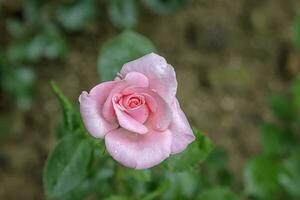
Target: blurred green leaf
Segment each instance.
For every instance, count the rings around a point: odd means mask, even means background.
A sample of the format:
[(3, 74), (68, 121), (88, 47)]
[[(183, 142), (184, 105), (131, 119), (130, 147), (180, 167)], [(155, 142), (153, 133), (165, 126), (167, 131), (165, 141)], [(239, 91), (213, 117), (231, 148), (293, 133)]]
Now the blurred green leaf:
[(198, 189), (199, 176), (198, 172), (194, 171), (186, 171), (178, 172), (166, 171), (164, 177), (165, 175), (165, 180), (167, 181), (166, 186), (166, 190), (161, 197), (161, 199), (166, 200), (173, 199), (171, 200), (192, 199), (193, 196), (194, 197), (199, 188)]
[(244, 180), (245, 190), (246, 194), (252, 196), (257, 197), (263, 199), (276, 199), (276, 197), (280, 191), (280, 187), (278, 181), (279, 166), (277, 162), (264, 156), (258, 156), (247, 161), (244, 171)]
[(17, 19), (7, 19), (6, 22), (6, 28), (10, 35), (14, 37), (19, 37), (23, 35), (25, 31), (24, 28), (24, 27), (21, 21)]
[(63, 110), (63, 116), (65, 131), (73, 132), (78, 130), (79, 129), (84, 130), (83, 126), (79, 112), (73, 105), (69, 100), (63, 93), (56, 84), (52, 81), (51, 82), (51, 87), (53, 92), (59, 101), (61, 106)]
[(158, 13), (164, 14), (168, 14), (178, 10), (180, 8), (184, 6), (187, 2), (187, 0), (143, 0), (147, 6), (153, 10), (154, 11)]
[(292, 84), (291, 88), (293, 96), (293, 101), (294, 105), (298, 107), (299, 109), (300, 107), (300, 76), (299, 76), (295, 78)]
[(292, 155), (287, 159), (283, 162), (282, 170), (280, 172), (279, 177), (279, 181), (280, 183), (285, 189), (289, 194), (298, 199), (299, 197), (300, 199), (300, 189), (299, 191), (300, 185), (300, 153), (299, 149), (295, 151), (294, 151)]
[(171, 156), (166, 162), (168, 166), (171, 170), (178, 171), (182, 171), (193, 168), (198, 164), (204, 161), (208, 156), (212, 150), (213, 149), (213, 145), (210, 139), (198, 130), (197, 129), (193, 129), (194, 135), (196, 136), (196, 140), (191, 144), (187, 147), (187, 149), (181, 153), (180, 154)]
[(113, 80), (123, 65), (128, 62), (136, 59), (155, 50), (155, 48), (149, 39), (139, 34), (132, 31), (126, 31), (121, 34), (105, 43), (101, 49), (98, 59), (97, 65), (100, 76), (102, 81)]
[(43, 31), (35, 35), (34, 37), (15, 41), (11, 44), (7, 52), (10, 61), (15, 62), (36, 62), (44, 58), (51, 59), (55, 59), (63, 57), (66, 53), (68, 48), (67, 43), (64, 37), (60, 31), (54, 27), (49, 26)]
[(120, 0), (110, 0), (107, 7), (109, 16), (112, 22), (116, 27), (123, 28), (131, 28), (138, 23), (138, 16), (139, 15), (138, 10), (138, 1), (136, 0), (126, 0), (128, 1)]
[(57, 19), (63, 26), (66, 30), (71, 31), (78, 31), (84, 28), (88, 25), (96, 18), (98, 10), (97, 1), (95, 0), (75, 0), (68, 4), (61, 7), (57, 10)]
[(91, 191), (92, 186), (92, 182), (88, 179), (87, 179), (84, 181), (72, 190), (69, 192), (68, 192), (61, 196), (60, 197), (59, 199), (66, 200), (81, 200), (86, 199), (87, 195), (89, 195)]
[(227, 188), (223, 187), (213, 187), (215, 188), (211, 188), (201, 191), (199, 197), (198, 196), (197, 200), (237, 200), (239, 199), (236, 194), (235, 194)]
[(89, 165), (91, 157), (92, 149), (89, 141), (72, 135), (67, 135), (58, 143), (47, 159), (43, 174), (43, 178), (44, 188), (48, 197), (51, 198), (58, 197), (70, 191), (79, 185), (86, 177), (87, 173), (87, 169)]
[(13, 121), (11, 120), (7, 114), (3, 116), (1, 114), (0, 117), (0, 142), (3, 138), (4, 139), (10, 135), (11, 131), (11, 125)]
[(41, 58), (56, 59), (62, 57), (66, 54), (67, 48), (67, 44), (64, 37), (57, 29), (53, 27), (49, 27), (42, 33), (35, 36), (30, 42), (27, 49), (28, 60), (33, 61), (37, 61), (41, 59)]
[(228, 168), (228, 160), (229, 160), (227, 151), (221, 149), (215, 148), (210, 154), (203, 165), (202, 169), (201, 167), (201, 172), (203, 176), (201, 178), (204, 185), (209, 186), (219, 185), (220, 186), (231, 186), (232, 183), (234, 178), (232, 174), (230, 172)]
[(288, 99), (283, 96), (275, 95), (277, 96), (271, 96), (269, 99), (272, 110), (275, 116), (279, 119), (285, 122), (290, 122), (293, 120), (294, 116), (294, 109), (293, 105)]
[(161, 194), (164, 194), (169, 187), (169, 184), (167, 182), (163, 182), (157, 189), (151, 192), (147, 193), (148, 194), (141, 199), (144, 200), (154, 200), (161, 196), (163, 195)]
[(274, 156), (278, 156), (283, 155), (283, 154), (288, 152), (288, 150), (292, 147), (294, 143), (294, 139), (291, 133), (292, 132), (287, 131), (275, 126), (275, 125), (267, 123), (263, 123), (261, 127), (261, 140), (263, 151), (265, 155)]
[(300, 14), (298, 14), (295, 20), (293, 30), (293, 38), (296, 46), (300, 51)]
[(115, 195), (102, 199), (105, 200), (130, 200), (131, 198), (124, 196), (116, 195)]
[(123, 180), (126, 184), (125, 184), (126, 189), (124, 190), (130, 194), (132, 194), (137, 197), (141, 197), (145, 195), (149, 192), (148, 189), (148, 185), (151, 181), (153, 177), (152, 176), (151, 170), (144, 170), (138, 171), (133, 169), (129, 169), (121, 167), (122, 168), (119, 167), (117, 171), (118, 177), (119, 180)]
[(15, 41), (11, 43), (7, 50), (7, 57), (11, 60), (9, 61), (16, 62), (20, 62), (29, 60), (28, 51), (27, 51), (28, 49), (29, 41), (21, 40), (23, 41)]
[(17, 104), (20, 108), (27, 109), (30, 107), (33, 101), (35, 94), (35, 85), (36, 78), (34, 73), (32, 69), (28, 67), (21, 67), (16, 69), (12, 69), (10, 65), (6, 62), (5, 61), (1, 64), (0, 62), (0, 86), (4, 92), (6, 92), (10, 95), (15, 98)]
[(42, 10), (41, 8), (43, 4), (46, 1), (42, 0), (27, 0), (23, 2), (23, 13), (26, 21), (32, 24), (37, 24), (41, 19), (41, 14)]

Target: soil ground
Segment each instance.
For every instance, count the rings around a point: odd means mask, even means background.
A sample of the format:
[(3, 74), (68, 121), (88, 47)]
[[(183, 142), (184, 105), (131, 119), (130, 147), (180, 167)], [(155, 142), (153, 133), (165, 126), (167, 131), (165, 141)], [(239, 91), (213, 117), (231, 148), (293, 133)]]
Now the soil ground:
[[(298, 8), (300, 9), (300, 0), (242, 0), (238, 1), (222, 0), (195, 0), (183, 9), (171, 15), (157, 15), (144, 8), (141, 11), (141, 19), (136, 31), (150, 38), (156, 46), (159, 53), (167, 59), (175, 68), (179, 84), (178, 95), (182, 108), (187, 115), (191, 124), (208, 134), (217, 146), (227, 149), (230, 154), (230, 167), (240, 181), (244, 161), (252, 155), (260, 151), (259, 138), (259, 128), (262, 121), (272, 118), (266, 100), (271, 93), (285, 92), (291, 79), (299, 70), (299, 58), (292, 42), (292, 27)], [(104, 11), (99, 18), (99, 22), (82, 33), (69, 35), (70, 51), (65, 61), (46, 61), (39, 63), (36, 67), (38, 82), (37, 98), (32, 109), (28, 111), (19, 111), (14, 105), (7, 100), (1, 103), (1, 117), (11, 122), (7, 129), (1, 130), (6, 136), (0, 140), (0, 199), (45, 199), (42, 184), (42, 169), (48, 153), (55, 143), (55, 127), (61, 115), (59, 106), (49, 87), (49, 80), (55, 80), (69, 98), (77, 104), (77, 99), (82, 90), (87, 90), (99, 82), (96, 67), (97, 58), (101, 44), (120, 32), (108, 22), (107, 16)]]

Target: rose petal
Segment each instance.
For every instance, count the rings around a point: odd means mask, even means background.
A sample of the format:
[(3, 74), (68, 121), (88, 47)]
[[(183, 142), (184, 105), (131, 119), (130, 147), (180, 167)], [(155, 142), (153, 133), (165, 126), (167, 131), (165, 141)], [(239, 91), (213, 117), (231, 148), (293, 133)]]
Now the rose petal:
[(177, 89), (177, 82), (175, 72), (172, 66), (168, 64), (164, 58), (154, 53), (150, 53), (136, 60), (126, 63), (122, 68), (120, 73), (124, 76), (131, 72), (139, 72), (143, 74), (148, 78), (149, 82), (149, 88), (155, 90), (160, 96), (164, 98), (167, 103), (172, 103), (175, 97)]
[(149, 86), (149, 82), (147, 77), (143, 74), (138, 72), (131, 72), (127, 74), (126, 75), (125, 79), (129, 84), (130, 85), (134, 85), (138, 87), (147, 87)]
[(191, 128), (185, 115), (181, 109), (177, 99), (176, 98), (173, 104), (172, 103), (173, 118), (172, 122), (171, 122), (169, 130), (171, 131), (173, 139), (172, 140), (171, 153), (174, 154), (182, 152), (188, 145), (189, 144), (195, 140), (195, 137)]
[(149, 83), (148, 78), (144, 75), (140, 73), (136, 72), (130, 72), (132, 73), (128, 73), (125, 77), (126, 78), (122, 80), (121, 81), (119, 77), (116, 77), (115, 83), (115, 87), (111, 90), (104, 104), (102, 111), (102, 113), (105, 119), (110, 122), (114, 122), (116, 118), (115, 119), (115, 114), (112, 102), (111, 100), (113, 96), (121, 91), (125, 88), (129, 86), (134, 85), (140, 87), (148, 87)]
[(145, 105), (140, 105), (139, 107), (132, 109), (127, 109), (126, 112), (127, 113), (134, 119), (143, 124), (148, 118), (149, 114), (149, 110), (148, 107), (144, 104)]
[(114, 123), (110, 123), (105, 120), (101, 114), (101, 108), (110, 90), (114, 85), (112, 82), (106, 82), (108, 83), (103, 83), (98, 85), (92, 89), (90, 94), (84, 91), (80, 96), (79, 98), (81, 115), (85, 126), (91, 135), (97, 138), (103, 138), (105, 134), (111, 130), (115, 129), (118, 125)]
[(125, 88), (128, 87), (128, 83), (124, 81), (117, 81), (114, 88), (112, 88), (112, 89), (107, 97), (103, 106), (102, 113), (103, 117), (108, 121), (111, 122), (115, 122), (116, 118), (115, 111), (113, 106), (112, 101), (113, 96), (120, 92)]
[[(156, 130), (161, 130), (159, 131), (165, 130), (168, 128), (171, 122), (172, 118), (172, 111), (170, 107), (165, 101), (162, 97), (155, 92), (145, 88), (133, 87), (128, 87), (122, 91), (123, 94), (127, 94), (136, 93), (145, 95), (146, 103), (148, 103), (149, 107), (154, 107), (150, 110), (155, 109), (156, 111), (157, 112), (150, 113), (149, 120), (150, 125)], [(154, 98), (155, 102), (153, 100)]]
[(148, 132), (148, 128), (138, 121), (134, 119), (129, 115), (122, 110), (120, 108), (118, 104), (116, 103), (114, 98), (117, 96), (115, 96), (112, 100), (115, 112), (117, 116), (118, 121), (121, 127), (130, 131), (141, 134), (144, 134)]
[(105, 141), (106, 147), (111, 156), (116, 160), (125, 166), (132, 168), (139, 169), (144, 169), (152, 167), (160, 163), (170, 155), (172, 138), (171, 133), (169, 130), (162, 132), (158, 132), (150, 130), (148, 134), (143, 135), (135, 134), (124, 129), (120, 128), (112, 131), (105, 136)]

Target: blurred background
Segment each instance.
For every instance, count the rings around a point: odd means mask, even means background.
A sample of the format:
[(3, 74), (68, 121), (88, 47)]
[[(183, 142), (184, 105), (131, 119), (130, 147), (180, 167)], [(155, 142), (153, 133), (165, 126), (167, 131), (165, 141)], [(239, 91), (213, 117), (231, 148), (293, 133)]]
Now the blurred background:
[[(253, 157), (259, 155), (267, 149), (281, 148), (281, 138), (270, 144), (275, 136), (266, 137), (271, 132), (278, 132), (273, 124), (285, 130), (299, 130), (293, 117), (296, 111), (291, 105), (297, 93), (290, 88), (297, 88), (296, 78), (300, 70), (300, 19), (297, 14), (300, 9), (300, 0), (241, 0), (237, 1), (223, 0), (185, 0), (169, 1), (165, 0), (125, 1), (125, 6), (117, 1), (89, 0), (0, 0), (0, 199), (45, 199), (42, 182), (42, 172), (48, 153), (56, 143), (57, 124), (61, 117), (61, 110), (50, 88), (49, 82), (53, 79), (75, 104), (82, 90), (88, 90), (100, 81), (97, 69), (97, 62), (101, 46), (127, 28), (132, 28), (152, 41), (160, 55), (164, 56), (175, 68), (179, 85), (177, 95), (191, 124), (204, 132), (211, 138), (217, 149), (222, 149), (221, 159), (226, 157), (226, 175), (234, 178), (229, 187), (234, 191), (247, 193), (245, 198), (254, 199), (270, 199), (274, 195), (279, 199), (299, 199), (300, 179), (295, 182), (284, 179), (272, 180), (273, 175), (259, 176), (257, 180), (249, 175), (249, 163)], [(293, 173), (300, 177), (300, 169), (292, 164)], [(267, 170), (263, 161), (259, 164), (258, 171)], [(300, 132), (294, 131), (293, 136), (298, 137)], [(262, 190), (265, 185), (269, 186), (266, 191)], [(255, 186), (255, 181), (262, 185)], [(286, 153), (279, 158), (285, 158)], [(273, 123), (267, 125), (263, 122)]]

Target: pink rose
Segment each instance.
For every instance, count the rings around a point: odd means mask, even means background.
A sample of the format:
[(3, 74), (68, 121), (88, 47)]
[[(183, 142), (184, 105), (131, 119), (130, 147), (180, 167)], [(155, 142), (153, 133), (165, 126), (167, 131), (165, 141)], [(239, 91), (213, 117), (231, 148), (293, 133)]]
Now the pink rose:
[(112, 157), (122, 164), (130, 168), (143, 169), (152, 167), (160, 163), (172, 154), (178, 153), (184, 150), (195, 138), (188, 122), (183, 112), (180, 107), (176, 97), (177, 83), (175, 72), (172, 66), (168, 64), (164, 58), (156, 54), (151, 53), (128, 63), (123, 66), (119, 74), (114, 81), (104, 82), (96, 86), (88, 93), (84, 91), (79, 97), (80, 109), (84, 124), (91, 135), (97, 138), (104, 138), (107, 150)]

